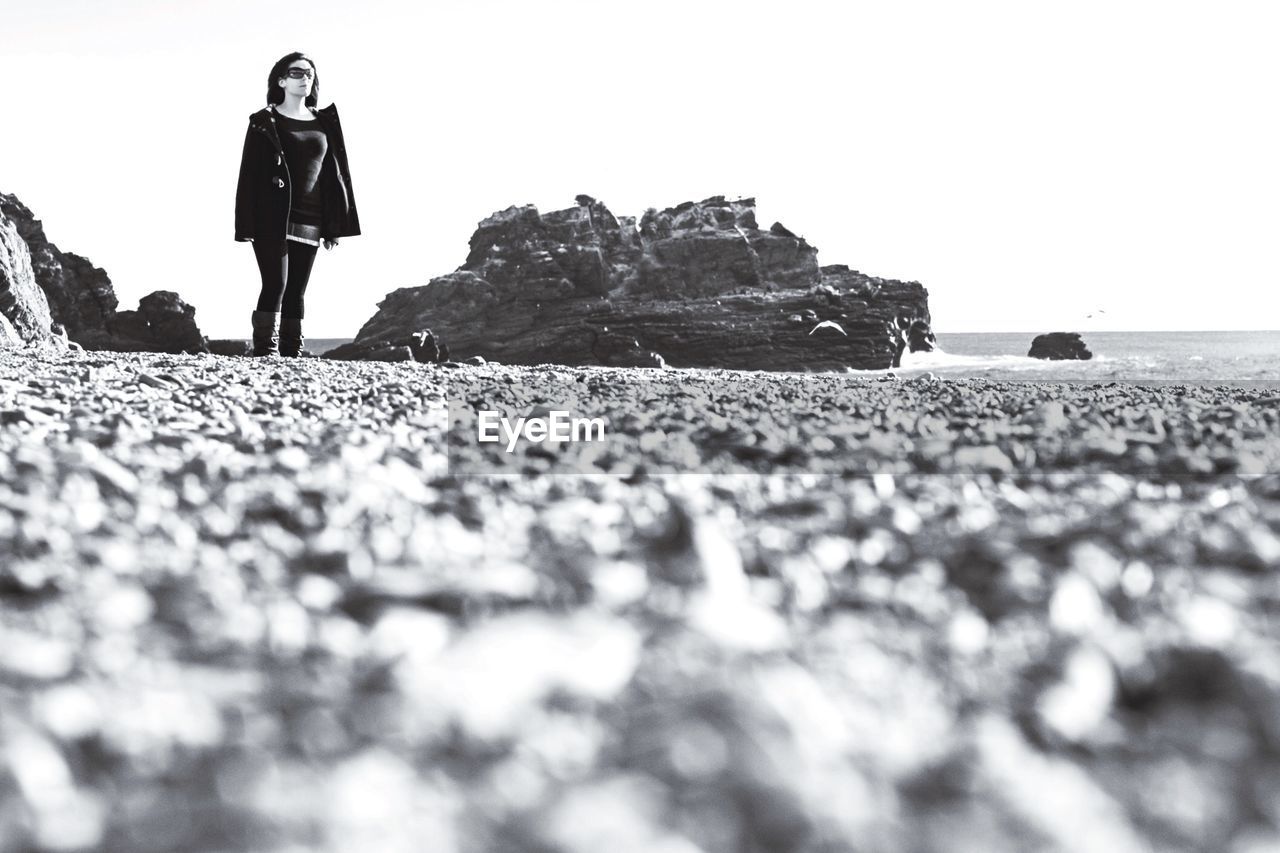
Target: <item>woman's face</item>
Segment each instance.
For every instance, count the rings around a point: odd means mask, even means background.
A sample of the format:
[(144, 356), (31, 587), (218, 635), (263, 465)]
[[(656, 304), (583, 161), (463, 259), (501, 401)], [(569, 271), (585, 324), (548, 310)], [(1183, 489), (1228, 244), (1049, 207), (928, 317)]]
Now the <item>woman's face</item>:
[(291, 63), (287, 76), (280, 78), (279, 82), (287, 94), (295, 94), (299, 97), (304, 99), (310, 94), (314, 79), (314, 70), (311, 64), (305, 59), (299, 59)]

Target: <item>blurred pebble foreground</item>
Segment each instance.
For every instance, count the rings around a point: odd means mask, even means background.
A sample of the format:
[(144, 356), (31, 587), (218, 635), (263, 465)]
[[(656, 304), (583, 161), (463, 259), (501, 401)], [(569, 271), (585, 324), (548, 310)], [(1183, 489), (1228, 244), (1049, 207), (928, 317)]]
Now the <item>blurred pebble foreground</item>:
[[(499, 851), (515, 853), (824, 853), (946, 851), (1280, 851), (1280, 477), (1280, 400), (1265, 390), (874, 380), (664, 372), (685, 395), (637, 407), (626, 391), (660, 374), (654, 371), (237, 359), (223, 356), (0, 352), (0, 853), (43, 851)], [(762, 471), (759, 476), (460, 476), (446, 471), (446, 398), (560, 388), (586, 388), (615, 428), (649, 449), (699, 455), (704, 470)], [(793, 435), (729, 421), (743, 401), (795, 414)]]

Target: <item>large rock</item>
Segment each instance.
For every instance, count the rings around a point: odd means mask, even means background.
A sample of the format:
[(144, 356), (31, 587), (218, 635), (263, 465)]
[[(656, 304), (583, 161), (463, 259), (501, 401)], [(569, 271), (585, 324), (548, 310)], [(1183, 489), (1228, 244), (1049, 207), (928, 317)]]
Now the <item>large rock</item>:
[(99, 347), (119, 350), (179, 353), (209, 352), (206, 340), (194, 320), (195, 309), (180, 298), (177, 293), (170, 291), (155, 291), (142, 298), (137, 311), (118, 311), (110, 321), (115, 345)]
[[(137, 311), (117, 311), (118, 302), (108, 274), (82, 256), (62, 251), (47, 239), (41, 222), (16, 196), (0, 193), (0, 230), (6, 225), (15, 232), (26, 249), (34, 281), (42, 293), (46, 311), (52, 321), (61, 325), (69, 339), (91, 350), (178, 352), (207, 352), (206, 340), (194, 322), (194, 309), (172, 291), (156, 291), (142, 298)], [(47, 327), (44, 339), (53, 339)]]
[(534, 206), (511, 207), (482, 220), (472, 237), (467, 261), (456, 271), (432, 279), (427, 285), (392, 291), (358, 333), (355, 344), (397, 340), (426, 327), (447, 342), (456, 360), (477, 356), (509, 364), (539, 364), (701, 367), (774, 370), (880, 369), (898, 365), (903, 351), (933, 348), (926, 291), (920, 284), (872, 278), (840, 265), (819, 267), (816, 248), (778, 223), (765, 232), (756, 225), (754, 199), (727, 200), (721, 195), (659, 211), (650, 208), (640, 220), (616, 216), (603, 204), (583, 194), (576, 207), (540, 214)]
[(1033, 358), (1056, 360), (1088, 360), (1092, 358), (1092, 354), (1083, 341), (1079, 333), (1057, 332), (1038, 335), (1033, 340), (1028, 355)]
[(46, 298), (36, 281), (28, 247), (13, 222), (0, 216), (0, 349), (53, 340), (51, 315)]

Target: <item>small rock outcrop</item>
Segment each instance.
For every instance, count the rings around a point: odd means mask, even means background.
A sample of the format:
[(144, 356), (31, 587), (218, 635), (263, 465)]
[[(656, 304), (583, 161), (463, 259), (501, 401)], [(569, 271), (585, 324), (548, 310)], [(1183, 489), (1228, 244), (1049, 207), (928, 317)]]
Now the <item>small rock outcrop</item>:
[[(15, 234), (43, 303), (43, 316), (26, 298), (27, 309), (15, 312), (28, 330), (22, 340), (55, 342), (68, 339), (90, 350), (139, 351), (178, 353), (208, 352), (207, 343), (194, 321), (195, 309), (171, 291), (156, 291), (142, 298), (136, 311), (118, 311), (118, 301), (107, 273), (82, 256), (62, 251), (47, 239), (41, 221), (14, 195), (0, 193), (0, 238), (5, 244), (0, 267), (13, 270), (17, 249), (10, 249)], [(50, 324), (58, 323), (65, 333), (59, 337)], [(0, 327), (0, 346), (6, 333)], [(9, 276), (8, 272), (0, 271), (0, 277)], [(29, 331), (37, 326), (44, 331)]]
[(926, 291), (920, 284), (869, 277), (842, 265), (819, 266), (816, 248), (777, 222), (767, 230), (757, 227), (754, 198), (728, 200), (720, 196), (644, 213), (639, 219), (615, 216), (603, 203), (581, 194), (576, 207), (541, 214), (533, 205), (509, 207), (478, 223), (465, 264), (423, 286), (398, 289), (387, 295), (349, 347), (402, 339), (416, 329), (428, 328), (448, 343), (460, 361), (474, 356), (509, 364), (711, 367), (754, 370), (801, 370), (880, 369), (898, 365), (904, 351), (933, 349)]
[(332, 359), (395, 362), (443, 363), (450, 360), (448, 347), (436, 338), (430, 330), (423, 330), (404, 336), (388, 339), (353, 341), (325, 352), (322, 357)]
[(1053, 360), (1089, 360), (1094, 356), (1084, 343), (1080, 334), (1072, 332), (1053, 332), (1039, 335), (1033, 339), (1028, 356), (1034, 358)]
[(208, 352), (207, 340), (201, 333), (194, 319), (195, 309), (172, 291), (155, 291), (142, 298), (136, 311), (118, 311), (111, 320), (112, 336), (100, 346), (88, 348), (154, 352), (187, 353)]

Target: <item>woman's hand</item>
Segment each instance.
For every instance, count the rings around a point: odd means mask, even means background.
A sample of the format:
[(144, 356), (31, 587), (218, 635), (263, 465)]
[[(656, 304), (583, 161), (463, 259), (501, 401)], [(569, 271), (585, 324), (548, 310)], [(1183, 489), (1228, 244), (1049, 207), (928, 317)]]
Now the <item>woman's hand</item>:
[(338, 240), (336, 239), (325, 238), (323, 241), (324, 246), (328, 251), (338, 245)]

